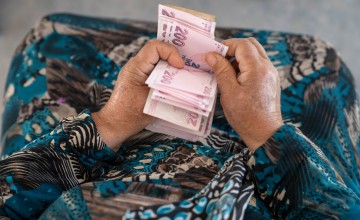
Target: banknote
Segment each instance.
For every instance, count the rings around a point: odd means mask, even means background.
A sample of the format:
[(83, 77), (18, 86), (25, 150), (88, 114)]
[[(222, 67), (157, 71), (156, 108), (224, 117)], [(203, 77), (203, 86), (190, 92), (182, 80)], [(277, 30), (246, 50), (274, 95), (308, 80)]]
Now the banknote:
[(149, 77), (146, 83), (152, 88), (167, 88), (184, 92), (192, 94), (197, 95), (208, 97), (214, 97), (216, 90), (217, 86), (216, 82), (215, 75), (204, 71), (198, 70), (194, 68), (180, 69), (174, 67), (168, 64), (166, 61), (160, 60), (153, 71), (155, 77)]
[(214, 113), (214, 109), (215, 105), (214, 105), (210, 115), (209, 116), (205, 122), (205, 119), (201, 125), (205, 127), (200, 128), (200, 131), (197, 131), (189, 130), (180, 126), (176, 125), (160, 119), (156, 119), (153, 123), (147, 126), (146, 129), (154, 132), (161, 133), (178, 137), (184, 139), (192, 141), (199, 141), (209, 135), (211, 131), (211, 127), (213, 120)]
[(163, 28), (158, 28), (157, 39), (161, 41), (173, 44), (178, 50), (180, 54), (185, 62), (185, 65), (190, 66), (197, 69), (201, 69), (205, 71), (211, 71), (210, 67), (205, 60), (205, 55), (210, 52), (216, 52), (225, 57), (228, 47), (210, 38), (206, 37), (195, 30), (184, 24), (171, 19), (167, 17), (160, 20), (159, 21), (158, 25)]
[(198, 141), (210, 134), (214, 113), (215, 104), (217, 95), (217, 83), (214, 75), (205, 60), (205, 55), (210, 52), (216, 52), (223, 56), (226, 55), (228, 47), (216, 41), (214, 36), (216, 23), (214, 16), (208, 14), (174, 6), (163, 5), (159, 5), (158, 24), (158, 28), (157, 39), (174, 45), (178, 50), (185, 63), (185, 67), (181, 69), (175, 68), (163, 60), (159, 61), (145, 83), (151, 88), (145, 104), (143, 112), (156, 117), (155, 121), (145, 128), (151, 131), (166, 134), (193, 141)]
[(191, 10), (184, 8), (164, 5), (160, 4), (159, 7), (159, 20), (163, 17), (168, 17), (172, 19), (189, 25), (194, 27), (194, 29), (198, 29), (208, 34), (205, 34), (211, 37), (214, 36), (215, 28), (216, 24), (215, 20), (215, 16)]
[(157, 89), (168, 94), (183, 100), (184, 101), (191, 103), (198, 106), (208, 106), (211, 102), (212, 97), (207, 97), (190, 93), (188, 93), (181, 91), (172, 89), (170, 88), (159, 87), (155, 88)]
[(145, 106), (143, 111), (144, 113), (164, 120), (172, 123), (186, 128), (189, 129), (198, 131), (200, 126), (201, 122), (203, 116), (200, 115), (194, 112), (186, 110), (185, 109), (170, 105), (166, 103), (151, 99), (152, 94), (150, 90), (150, 93), (146, 101)]
[(197, 141), (201, 138), (197, 135), (195, 135), (191, 133), (182, 131), (175, 128), (169, 128), (165, 126), (163, 126), (159, 121), (155, 121), (157, 122), (153, 124), (147, 126), (146, 129), (151, 131), (153, 132), (165, 134), (173, 136), (187, 140), (192, 141)]
[(181, 99), (177, 99), (171, 96), (165, 96), (165, 95), (160, 92), (162, 91), (155, 90), (157, 91), (153, 91), (151, 99), (157, 100), (174, 106), (188, 110), (204, 116), (207, 117), (209, 116), (210, 112), (210, 111), (203, 110), (189, 103), (185, 102), (184, 103)]
[(160, 88), (161, 89), (156, 89), (156, 95), (162, 98), (163, 99), (170, 99), (179, 102), (188, 104), (200, 109), (207, 111), (210, 111), (214, 102), (216, 98), (216, 96), (212, 97), (206, 97), (197, 95), (182, 93), (184, 92), (168, 89), (164, 90)]

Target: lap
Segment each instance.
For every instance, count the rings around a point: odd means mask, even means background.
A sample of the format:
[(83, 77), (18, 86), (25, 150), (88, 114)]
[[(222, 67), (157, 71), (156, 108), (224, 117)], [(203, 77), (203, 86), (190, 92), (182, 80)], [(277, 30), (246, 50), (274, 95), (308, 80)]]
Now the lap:
[[(17, 50), (13, 60), (6, 85), (2, 130), (2, 140), (0, 148), (0, 156), (10, 155), (18, 151), (29, 142), (51, 131), (63, 117), (80, 113), (85, 107), (95, 112), (105, 104), (110, 95), (119, 71), (129, 58), (136, 54), (148, 40), (155, 37), (157, 28), (155, 23), (116, 21), (59, 14), (43, 18), (40, 23), (31, 30)], [(259, 31), (233, 28), (231, 29), (219, 28), (216, 33), (219, 39), (243, 37), (255, 37), (265, 48), (270, 58), (279, 71), (282, 91), (281, 102), (283, 118), (285, 122), (294, 124), (320, 148), (326, 156), (334, 161), (341, 176), (346, 180), (346, 168), (357, 169), (356, 165), (352, 164), (352, 155), (359, 152), (356, 146), (359, 136), (359, 116), (353, 80), (350, 72), (332, 47), (322, 40), (309, 36), (270, 31)], [(138, 151), (128, 151), (124, 149), (123, 155), (128, 158), (125, 165), (114, 168), (107, 178), (116, 180), (96, 184), (88, 183), (67, 193), (62, 196), (78, 198), (73, 195), (80, 191), (87, 196), (97, 190), (102, 195), (106, 191), (115, 194), (136, 188), (143, 193), (152, 187), (164, 190), (164, 185), (174, 185), (173, 180), (160, 177), (161, 172), (181, 174), (175, 182), (182, 184), (189, 191), (176, 198), (177, 189), (169, 187), (166, 191), (177, 200), (185, 199), (196, 193), (211, 180), (231, 155), (244, 149), (244, 145), (240, 138), (231, 128), (225, 118), (218, 99), (211, 135), (197, 144), (188, 144), (181, 140), (145, 132), (141, 133), (128, 142)], [(143, 166), (142, 161), (153, 151), (146, 146), (146, 141), (164, 140), (167, 146), (162, 146), (164, 142), (158, 142), (161, 153), (157, 153), (149, 164)], [(147, 186), (135, 182), (142, 179), (150, 180)], [(340, 126), (345, 126), (349, 134), (343, 134)], [(191, 170), (202, 162), (202, 170)], [(85, 200), (92, 201), (95, 197), (85, 196)], [(200, 172), (202, 176), (201, 180), (189, 181), (198, 178)], [(332, 149), (332, 146), (342, 146), (342, 149)], [(181, 175), (185, 163), (187, 172)], [(119, 178), (119, 173), (128, 173)], [(131, 159), (135, 153), (137, 160)], [(123, 182), (133, 182), (123, 186)], [(140, 174), (145, 170), (148, 175)], [(156, 194), (161, 197), (161, 193)]]
[[(50, 132), (63, 117), (76, 114), (87, 108), (93, 111), (99, 110), (107, 100), (115, 83), (119, 71), (129, 58), (138, 52), (141, 47), (150, 39), (155, 37), (157, 29), (155, 23), (128, 21), (118, 21), (83, 17), (64, 14), (54, 14), (44, 18), (27, 35), (16, 51), (9, 73), (5, 91), (2, 131), (2, 140), (0, 150), (0, 156), (10, 155), (21, 149), (24, 145), (46, 133)], [(270, 31), (258, 31), (247, 29), (227, 28), (219, 28), (216, 33), (219, 40), (234, 37), (255, 37), (265, 48), (270, 58), (278, 70), (281, 78), (282, 96), (281, 102), (284, 121), (294, 123), (307, 135), (315, 140), (324, 141), (338, 119), (336, 109), (342, 109), (346, 106), (346, 114), (355, 115), (355, 94), (352, 76), (333, 48), (320, 39), (309, 36)], [(241, 140), (231, 128), (224, 116), (218, 100), (212, 133), (203, 143), (228, 152), (236, 152), (244, 146)], [(334, 92), (335, 86), (341, 89)], [(320, 119), (315, 124), (314, 119)]]

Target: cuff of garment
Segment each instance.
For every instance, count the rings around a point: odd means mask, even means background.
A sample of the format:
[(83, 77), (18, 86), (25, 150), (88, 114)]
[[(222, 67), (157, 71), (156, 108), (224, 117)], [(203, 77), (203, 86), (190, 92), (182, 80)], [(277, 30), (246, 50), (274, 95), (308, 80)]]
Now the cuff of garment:
[(70, 143), (72, 150), (78, 154), (80, 160), (87, 160), (85, 161), (81, 161), (89, 165), (99, 161), (110, 163), (118, 163), (123, 160), (122, 156), (118, 154), (109, 148), (104, 142), (100, 136), (90, 112), (88, 109), (84, 109), (79, 115), (75, 116), (68, 117), (63, 119), (61, 124), (62, 124), (63, 131), (67, 134), (68, 138), (68, 142)]
[[(302, 181), (306, 181), (306, 174), (304, 174), (304, 167), (308, 156), (316, 153), (316, 147), (295, 126), (289, 124), (285, 124), (262, 146), (255, 151), (247, 163), (249, 170), (254, 178), (256, 186), (262, 200), (270, 207), (276, 206), (276, 201), (287, 203), (290, 201), (282, 201), (285, 193), (290, 190), (292, 190), (292, 183), (298, 184)], [(304, 180), (300, 180), (297, 178), (304, 178)]]

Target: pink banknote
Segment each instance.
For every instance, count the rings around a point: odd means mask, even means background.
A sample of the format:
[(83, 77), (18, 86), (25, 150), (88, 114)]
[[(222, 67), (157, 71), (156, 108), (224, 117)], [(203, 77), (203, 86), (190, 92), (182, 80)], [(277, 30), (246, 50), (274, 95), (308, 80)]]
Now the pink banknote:
[(180, 99), (175, 98), (175, 97), (164, 94), (157, 90), (154, 91), (152, 96), (151, 99), (157, 100), (171, 105), (191, 111), (204, 116), (207, 117), (209, 116), (210, 111), (203, 110), (190, 104), (191, 103), (184, 102)]
[[(211, 127), (214, 115), (214, 108), (213, 108), (210, 115), (209, 116), (206, 121), (203, 121), (202, 126), (206, 127), (202, 127), (200, 131), (197, 131), (189, 130), (180, 126), (176, 125), (160, 119), (156, 119), (153, 123), (147, 126), (146, 129), (147, 129), (154, 132), (161, 133), (181, 138), (186, 140), (193, 141), (201, 141), (201, 140), (209, 135), (211, 131)], [(206, 122), (206, 126), (205, 124), (204, 122)]]
[(143, 112), (145, 113), (172, 123), (192, 130), (198, 131), (200, 127), (200, 125), (202, 121), (202, 116), (194, 112), (190, 111), (158, 101), (153, 99), (151, 99), (152, 94), (151, 90), (150, 93), (146, 101), (145, 106)]
[(195, 27), (205, 32), (210, 36), (214, 36), (216, 22), (211, 21), (201, 18), (189, 13), (164, 5), (159, 4), (159, 19), (162, 17), (167, 17), (180, 22), (186, 23)]
[(212, 97), (206, 97), (198, 95), (196, 95), (188, 93), (184, 93), (184, 92), (171, 89), (168, 89), (164, 90), (163, 88), (159, 88), (159, 91), (163, 92), (161, 93), (166, 93), (167, 95), (163, 95), (166, 97), (168, 95), (178, 98), (185, 102), (189, 103), (195, 107), (199, 108), (203, 110), (210, 111), (215, 100), (216, 96)]
[(171, 66), (165, 61), (160, 60), (148, 78), (146, 84), (151, 88), (145, 104), (143, 112), (157, 118), (154, 122), (146, 127), (146, 129), (157, 132), (174, 136), (192, 141), (196, 141), (201, 140), (210, 134), (217, 94), (217, 85), (215, 77), (211, 72), (211, 69), (205, 61), (205, 55), (210, 52), (216, 52), (225, 57), (228, 47), (214, 40), (215, 23), (213, 16), (199, 12), (195, 12), (187, 9), (159, 5), (158, 36), (158, 40), (170, 43), (176, 47), (185, 62), (186, 66), (182, 69), (178, 69)]
[(200, 137), (191, 133), (186, 132), (178, 130), (175, 128), (169, 128), (163, 125), (159, 122), (162, 119), (158, 119), (155, 123), (147, 126), (146, 129), (153, 132), (160, 133), (173, 136), (187, 140), (192, 141), (197, 141), (201, 138)]
[(217, 85), (215, 75), (204, 71), (192, 68), (180, 69), (173, 67), (166, 62), (167, 61), (160, 60), (151, 74), (153, 76), (148, 78), (146, 82), (151, 88), (167, 88), (197, 95), (208, 97), (214, 97), (216, 91)]
[(184, 24), (168, 18), (164, 18), (160, 19), (158, 25), (162, 27), (158, 29), (157, 39), (161, 41), (167, 42), (174, 45), (179, 51), (186, 65), (197, 69), (201, 69), (205, 71), (211, 71), (211, 69), (205, 60), (205, 55), (210, 52), (216, 52), (225, 57), (228, 47), (210, 38), (206, 37), (190, 27)]

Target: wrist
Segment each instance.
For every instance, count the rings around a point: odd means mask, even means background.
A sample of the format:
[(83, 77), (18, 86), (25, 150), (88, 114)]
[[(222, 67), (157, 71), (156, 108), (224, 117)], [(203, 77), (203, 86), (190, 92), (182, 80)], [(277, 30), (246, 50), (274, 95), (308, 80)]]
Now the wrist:
[(115, 119), (113, 121), (111, 115), (105, 113), (105, 111), (101, 110), (99, 112), (91, 113), (94, 122), (100, 136), (108, 147), (114, 151), (116, 151), (120, 148), (122, 143), (129, 137), (132, 135), (128, 134), (127, 134), (129, 130), (125, 127), (121, 125), (114, 123)]
[(262, 126), (259, 131), (253, 132), (248, 136), (243, 138), (245, 143), (249, 149), (249, 150), (254, 152), (255, 151), (260, 147), (267, 142), (269, 138), (270, 138), (284, 125), (283, 121), (279, 121), (277, 122), (273, 122), (269, 125)]

